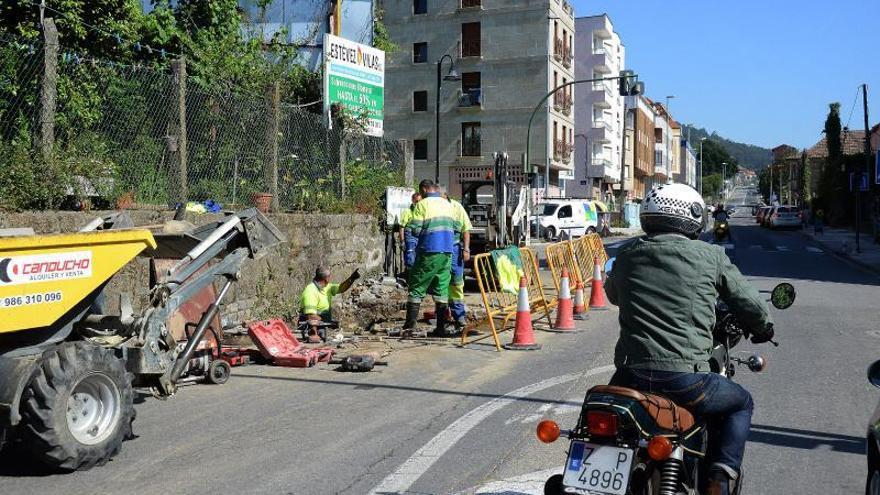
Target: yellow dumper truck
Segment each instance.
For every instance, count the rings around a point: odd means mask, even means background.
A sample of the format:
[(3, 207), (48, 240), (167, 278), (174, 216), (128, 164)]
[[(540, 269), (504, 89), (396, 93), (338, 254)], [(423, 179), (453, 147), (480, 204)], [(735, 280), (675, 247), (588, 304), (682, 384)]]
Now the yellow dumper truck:
[[(174, 394), (181, 379), (205, 362), (195, 357), (199, 343), (246, 259), (256, 258), (285, 239), (271, 223), (254, 208), (226, 216), (224, 220), (178, 233), (155, 234), (143, 229), (107, 230), (67, 234), (0, 237), (0, 448), (10, 437), (19, 440), (23, 448), (48, 465), (64, 470), (87, 469), (105, 462), (118, 452), (124, 439), (130, 436), (135, 413), (132, 400), (138, 392), (166, 398)], [(133, 315), (124, 302), (118, 315), (102, 314), (103, 290), (109, 279), (138, 255), (180, 259), (151, 285), (149, 306)], [(221, 286), (215, 301), (206, 309), (189, 340), (178, 344), (166, 325), (170, 316), (191, 298), (217, 280)]]

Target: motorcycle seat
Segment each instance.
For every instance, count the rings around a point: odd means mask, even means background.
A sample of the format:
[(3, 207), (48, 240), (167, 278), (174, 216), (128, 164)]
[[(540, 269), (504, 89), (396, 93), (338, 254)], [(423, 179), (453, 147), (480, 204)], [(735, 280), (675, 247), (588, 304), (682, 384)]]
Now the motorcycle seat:
[(609, 385), (599, 385), (591, 388), (587, 393), (597, 393), (621, 396), (637, 400), (647, 412), (655, 421), (658, 427), (679, 433), (690, 430), (695, 425), (695, 418), (688, 410), (678, 405), (673, 401), (660, 395), (645, 393), (631, 388)]

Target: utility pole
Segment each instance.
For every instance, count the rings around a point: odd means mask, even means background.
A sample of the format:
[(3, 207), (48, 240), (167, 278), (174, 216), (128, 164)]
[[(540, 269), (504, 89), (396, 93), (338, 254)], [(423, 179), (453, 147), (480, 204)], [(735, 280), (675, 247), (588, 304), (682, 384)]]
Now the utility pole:
[[(866, 182), (870, 176), (871, 154), (870, 136), (867, 91), (867, 84), (862, 84), (863, 96), (863, 107), (864, 117), (865, 139), (865, 174)], [(855, 173), (856, 183), (856, 252), (861, 254), (860, 245), (861, 209), (860, 201), (862, 189), (862, 180), (861, 173)]]

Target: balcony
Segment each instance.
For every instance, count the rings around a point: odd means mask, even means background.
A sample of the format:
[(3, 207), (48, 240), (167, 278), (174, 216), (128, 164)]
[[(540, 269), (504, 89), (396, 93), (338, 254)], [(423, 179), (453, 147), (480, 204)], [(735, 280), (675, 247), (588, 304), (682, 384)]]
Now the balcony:
[(611, 65), (611, 57), (609, 57), (607, 53), (602, 53), (600, 54), (592, 54), (590, 57), (590, 64), (593, 68), (594, 72), (601, 74), (609, 74), (612, 72)]
[(571, 160), (572, 153), (574, 148), (573, 145), (562, 140), (555, 140), (554, 145), (554, 160), (558, 161), (567, 162)]
[(573, 16), (574, 14), (573, 6), (567, 1), (563, 1), (562, 5), (563, 9), (568, 15)]
[(572, 50), (569, 46), (564, 46), (563, 51), (562, 61), (562, 65), (566, 68), (571, 68), (573, 60), (573, 55)]
[(555, 60), (562, 61), (564, 54), (565, 47), (564, 42), (562, 39), (557, 38), (554, 43), (554, 50), (553, 55)]
[(459, 108), (482, 108), (482, 92), (481, 88), (471, 88), (461, 92), (458, 103)]
[(613, 132), (607, 128), (601, 121), (598, 123), (593, 121), (593, 127), (587, 132), (588, 138), (591, 142), (605, 144), (613, 142)]
[(553, 102), (553, 106), (554, 110), (567, 116), (571, 115), (572, 111), (573, 103), (573, 98), (565, 93), (558, 92), (554, 94)]

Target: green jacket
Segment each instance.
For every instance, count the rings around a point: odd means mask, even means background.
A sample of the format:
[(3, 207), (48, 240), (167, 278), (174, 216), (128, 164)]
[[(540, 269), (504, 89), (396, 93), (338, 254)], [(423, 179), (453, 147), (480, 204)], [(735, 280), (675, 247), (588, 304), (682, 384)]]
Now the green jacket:
[(686, 372), (707, 371), (713, 341), (711, 332), (715, 322), (714, 304), (719, 297), (726, 302), (745, 330), (761, 332), (771, 320), (765, 302), (730, 261), (722, 247), (672, 234), (640, 237), (621, 247), (605, 286), (608, 299), (619, 308), (620, 337), (615, 350), (615, 366), (620, 367)]

